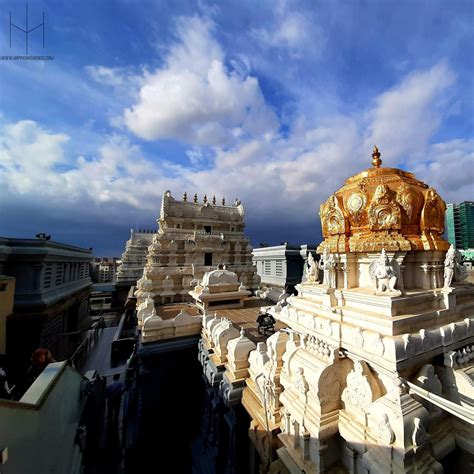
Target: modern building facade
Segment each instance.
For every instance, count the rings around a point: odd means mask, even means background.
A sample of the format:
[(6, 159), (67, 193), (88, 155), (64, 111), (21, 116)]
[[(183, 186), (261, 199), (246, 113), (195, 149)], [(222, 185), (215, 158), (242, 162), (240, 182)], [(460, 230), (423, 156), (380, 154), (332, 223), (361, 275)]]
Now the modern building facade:
[(300, 283), (304, 277), (306, 263), (308, 252), (312, 253), (314, 258), (316, 258), (316, 245), (309, 246), (305, 245), (298, 246), (285, 243), (281, 245), (277, 246), (262, 247), (253, 249), (252, 253), (253, 257), (253, 262), (257, 269), (257, 272), (261, 280), (261, 289), (275, 289), (282, 290), (288, 293), (293, 293), (296, 285)]
[(88, 296), (91, 285), (89, 274), (89, 265), (92, 257), (90, 250), (39, 238), (32, 239), (0, 238), (0, 272), (16, 279), (13, 313), (7, 318), (7, 333), (6, 352), (9, 360), (15, 364), (23, 367), (28, 364), (31, 353), (39, 347), (48, 348), (57, 360), (67, 356), (74, 346), (72, 342), (80, 324), (88, 315)]
[(446, 224), (448, 241), (457, 249), (460, 250), (474, 249), (474, 202), (470, 201), (466, 201), (459, 204), (448, 204), (446, 211)]
[(225, 199), (218, 205), (214, 197), (210, 203), (205, 195), (203, 202), (199, 203), (196, 194), (192, 202), (188, 201), (186, 192), (182, 200), (175, 200), (168, 190), (163, 195), (158, 232), (154, 235), (152, 243), (149, 247), (143, 276), (138, 282), (137, 296), (139, 305), (149, 296), (153, 295), (155, 303), (167, 303), (191, 301), (189, 293), (202, 278), (205, 273), (216, 268), (220, 264), (237, 274), (238, 280), (249, 290), (257, 289), (260, 280), (252, 263), (251, 246), (244, 234), (244, 207), (238, 200), (231, 206), (225, 205)]

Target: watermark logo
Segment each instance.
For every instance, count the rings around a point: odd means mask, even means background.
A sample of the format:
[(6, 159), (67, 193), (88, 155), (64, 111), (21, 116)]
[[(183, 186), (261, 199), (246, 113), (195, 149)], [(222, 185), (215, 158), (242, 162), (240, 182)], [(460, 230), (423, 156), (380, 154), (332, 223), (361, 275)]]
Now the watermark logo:
[(24, 33), (25, 49), (25, 55), (21, 56), (0, 56), (0, 60), (53, 60), (55, 56), (35, 56), (29, 54), (30, 40), (30, 34), (37, 31), (36, 36), (42, 35), (42, 47), (45, 48), (45, 20), (46, 18), (44, 10), (42, 13), (42, 22), (30, 27), (29, 24), (29, 17), (28, 4), (26, 4), (25, 13), (25, 24), (20, 26), (17, 20), (14, 21), (10, 10), (9, 34), (10, 46), (12, 49), (12, 31), (17, 30)]

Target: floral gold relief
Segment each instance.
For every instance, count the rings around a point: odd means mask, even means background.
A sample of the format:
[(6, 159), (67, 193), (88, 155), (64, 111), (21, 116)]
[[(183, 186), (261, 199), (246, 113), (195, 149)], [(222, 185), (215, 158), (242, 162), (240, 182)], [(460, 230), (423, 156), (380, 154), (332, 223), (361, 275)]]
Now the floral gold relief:
[(368, 211), (370, 230), (380, 230), (397, 229), (401, 228), (401, 215), (400, 208), (394, 198), (394, 194), (387, 185), (379, 185), (377, 187)]
[(436, 191), (417, 179), (412, 173), (400, 169), (382, 167), (379, 150), (374, 148), (373, 166), (347, 179), (344, 185), (329, 198), (320, 208), (320, 214), (324, 239), (320, 247), (327, 247), (333, 252), (353, 251), (357, 252), (380, 251), (384, 248), (393, 251), (405, 251), (417, 249), (445, 250), (448, 244), (443, 238), (445, 204)]

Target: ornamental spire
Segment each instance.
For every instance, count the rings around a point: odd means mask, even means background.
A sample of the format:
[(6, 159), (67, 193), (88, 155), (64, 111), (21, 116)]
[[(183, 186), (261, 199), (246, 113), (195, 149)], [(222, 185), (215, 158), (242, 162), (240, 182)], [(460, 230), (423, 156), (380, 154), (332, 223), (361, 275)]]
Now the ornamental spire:
[(375, 167), (379, 168), (382, 163), (382, 161), (380, 158), (381, 155), (377, 146), (375, 144), (374, 146), (372, 156), (372, 165)]

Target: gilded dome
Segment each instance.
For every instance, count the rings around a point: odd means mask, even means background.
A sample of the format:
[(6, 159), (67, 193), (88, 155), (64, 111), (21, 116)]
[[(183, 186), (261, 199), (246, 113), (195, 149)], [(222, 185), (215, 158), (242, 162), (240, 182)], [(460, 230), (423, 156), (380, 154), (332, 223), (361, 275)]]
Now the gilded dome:
[(393, 251), (428, 250), (448, 250), (449, 244), (442, 236), (444, 229), (445, 203), (435, 190), (419, 180), (411, 173), (395, 168), (381, 167), (382, 162), (378, 148), (374, 147), (372, 158), (373, 167), (359, 173), (347, 179), (343, 187), (330, 196), (328, 200), (319, 207), (324, 240), (318, 248), (318, 253), (326, 246), (332, 252), (360, 252), (388, 250)]

